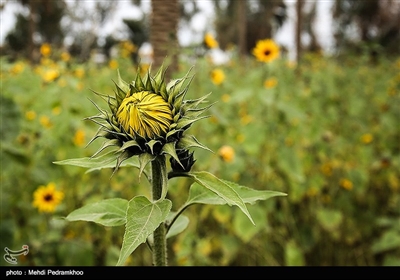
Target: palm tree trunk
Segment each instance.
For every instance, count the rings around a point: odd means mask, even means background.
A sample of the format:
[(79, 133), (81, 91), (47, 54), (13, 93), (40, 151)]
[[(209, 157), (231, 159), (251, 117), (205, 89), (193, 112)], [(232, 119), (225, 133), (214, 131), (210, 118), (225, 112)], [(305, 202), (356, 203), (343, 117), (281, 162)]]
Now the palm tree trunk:
[(238, 1), (236, 2), (237, 6), (237, 13), (238, 21), (237, 19), (238, 27), (238, 40), (239, 54), (242, 59), (247, 54), (246, 37), (247, 30), (246, 17), (247, 5), (246, 1)]
[(300, 59), (301, 58), (302, 48), (301, 35), (303, 28), (302, 29), (303, 21), (303, 14), (302, 10), (303, 6), (303, 0), (297, 0), (296, 5), (296, 12), (297, 16), (296, 31), (295, 37), (296, 47), (296, 59), (298, 63)]
[(152, 6), (150, 40), (153, 50), (153, 64), (152, 69), (157, 69), (166, 61), (168, 69), (166, 73), (166, 80), (170, 79), (172, 75), (178, 68), (178, 50), (177, 29), (179, 18), (179, 5), (178, 0), (152, 0), (151, 4)]

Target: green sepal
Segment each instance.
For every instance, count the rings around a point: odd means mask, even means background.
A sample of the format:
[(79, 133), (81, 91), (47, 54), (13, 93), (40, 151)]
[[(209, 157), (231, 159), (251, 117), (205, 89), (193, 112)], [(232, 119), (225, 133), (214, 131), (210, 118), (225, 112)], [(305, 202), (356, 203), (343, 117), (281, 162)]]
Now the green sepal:
[(176, 146), (177, 149), (188, 149), (192, 147), (196, 147), (213, 152), (212, 150), (202, 144), (192, 135), (185, 135), (187, 134), (183, 135), (177, 143)]
[(119, 70), (117, 68), (117, 85), (122, 91), (123, 92), (126, 94), (129, 92), (130, 88), (129, 89), (129, 84), (126, 82), (121, 78)]
[(145, 86), (139, 74), (136, 77), (134, 85), (133, 85), (136, 91), (142, 91), (146, 90), (145, 87)]
[(146, 146), (148, 146), (150, 148), (151, 154), (154, 154), (154, 146), (157, 144), (161, 144), (161, 141), (153, 139), (151, 140), (147, 142), (146, 141)]
[(175, 128), (180, 129), (181, 129), (191, 125), (193, 123), (199, 120), (210, 117), (208, 116), (201, 116), (203, 117), (199, 117), (194, 119), (181, 118), (177, 123), (177, 127)]
[(117, 158), (117, 162), (113, 172), (111, 176), (112, 177), (119, 168), (122, 162), (128, 159), (132, 156), (129, 152), (125, 150), (125, 151), (120, 154)]
[(119, 152), (121, 152), (130, 147), (136, 146), (140, 148), (141, 148), (139, 144), (136, 142), (138, 141), (132, 140), (125, 142), (124, 143), (120, 148), (118, 151)]
[(138, 156), (139, 158), (139, 162), (140, 166), (139, 171), (139, 181), (142, 173), (148, 164), (156, 158), (156, 156), (148, 153), (143, 153)]
[(178, 156), (177, 155), (175, 147), (175, 142), (169, 142), (164, 145), (161, 151), (161, 154), (165, 153), (173, 157), (179, 164), (183, 169), (184, 167), (180, 161)]
[(114, 146), (120, 146), (120, 140), (116, 139), (112, 139), (104, 142), (103, 143), (99, 149), (90, 157), (94, 158), (95, 157), (99, 154), (104, 150), (107, 148)]
[(187, 110), (196, 108), (197, 106), (206, 100), (206, 98), (212, 93), (208, 93), (208, 94), (204, 96), (197, 99), (191, 100), (185, 100), (182, 106), (183, 113), (185, 113)]

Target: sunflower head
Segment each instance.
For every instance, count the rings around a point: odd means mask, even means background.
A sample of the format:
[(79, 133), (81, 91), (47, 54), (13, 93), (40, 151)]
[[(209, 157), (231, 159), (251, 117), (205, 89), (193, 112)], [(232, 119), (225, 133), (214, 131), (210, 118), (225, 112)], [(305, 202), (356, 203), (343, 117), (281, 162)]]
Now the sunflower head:
[(56, 206), (60, 204), (64, 197), (64, 193), (61, 191), (57, 191), (54, 183), (50, 182), (47, 186), (41, 186), (35, 191), (33, 195), (34, 199), (33, 202), (33, 206), (37, 208), (41, 212), (47, 212), (51, 213), (55, 211)]
[(278, 58), (280, 54), (280, 50), (278, 45), (271, 39), (264, 39), (266, 40), (262, 40), (258, 41), (252, 53), (256, 58), (259, 61), (267, 63), (271, 62), (277, 58)]
[(174, 171), (189, 171), (194, 163), (193, 153), (189, 153), (189, 148), (196, 147), (207, 149), (192, 135), (186, 133), (189, 127), (195, 122), (206, 117), (201, 114), (213, 104), (203, 107), (198, 107), (204, 103), (208, 95), (195, 100), (184, 100), (192, 78), (188, 76), (190, 71), (182, 78), (166, 83), (164, 79), (166, 69), (163, 64), (153, 77), (150, 73), (150, 68), (142, 78), (139, 70), (136, 78), (129, 83), (122, 80), (119, 72), (115, 86), (114, 97), (94, 92), (107, 102), (109, 110), (105, 110), (94, 104), (99, 111), (97, 115), (86, 118), (99, 125), (98, 131), (89, 142), (89, 144), (98, 138), (105, 138), (105, 140), (93, 157), (95, 157), (108, 147), (116, 147), (116, 153), (117, 161), (115, 171), (123, 161), (133, 156), (138, 155), (141, 164), (145, 165), (160, 155), (166, 154), (170, 155), (171, 166)]

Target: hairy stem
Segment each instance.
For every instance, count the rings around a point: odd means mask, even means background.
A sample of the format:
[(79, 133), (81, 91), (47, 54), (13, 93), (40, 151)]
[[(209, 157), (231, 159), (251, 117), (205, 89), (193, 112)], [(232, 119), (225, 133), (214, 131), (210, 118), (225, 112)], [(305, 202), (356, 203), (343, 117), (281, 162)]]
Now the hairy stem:
[[(165, 157), (166, 156), (162, 155), (157, 157), (152, 163), (152, 197), (154, 202), (160, 199), (164, 199), (166, 194), (168, 185), (168, 181), (166, 167), (166, 162)], [(166, 234), (166, 230), (165, 223), (161, 223), (159, 227), (154, 231), (153, 235), (154, 239), (153, 248), (153, 264), (156, 266), (167, 266), (167, 257)]]

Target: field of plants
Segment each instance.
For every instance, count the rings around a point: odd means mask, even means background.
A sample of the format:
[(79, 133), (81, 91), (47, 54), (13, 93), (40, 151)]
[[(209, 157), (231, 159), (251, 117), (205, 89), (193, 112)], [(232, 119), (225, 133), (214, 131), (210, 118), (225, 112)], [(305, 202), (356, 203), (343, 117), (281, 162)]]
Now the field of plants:
[[(210, 104), (215, 102), (205, 114), (210, 116), (194, 124), (188, 131), (213, 152), (194, 148), (194, 170), (207, 170), (217, 176), (257, 190), (271, 190), (288, 194), (247, 206), (256, 226), (236, 207), (225, 205), (196, 205), (187, 209), (186, 214), (191, 221), (182, 233), (168, 239), (168, 264), (182, 266), (327, 266), (400, 265), (400, 59), (362, 55), (337, 58), (307, 53), (298, 65), (281, 57), (269, 63), (260, 62), (253, 57), (241, 60), (234, 55), (227, 64), (216, 65), (207, 55), (195, 60), (188, 51), (182, 55), (176, 77), (182, 77), (193, 67), (190, 73), (194, 75), (186, 98), (195, 99), (211, 93), (208, 98)], [(86, 146), (99, 127), (85, 118), (99, 113), (91, 100), (104, 109), (108, 106), (94, 92), (113, 95), (118, 68), (123, 79), (130, 82), (139, 71), (146, 72), (146, 65), (137, 66), (123, 54), (105, 64), (79, 63), (67, 54), (47, 46), (38, 65), (32, 65), (23, 60), (10, 61), (5, 57), (1, 58), (1, 202), (0, 247), (19, 251), (23, 245), (29, 245), (29, 253), (16, 257), (19, 265), (55, 265), (114, 266), (117, 262), (124, 233), (124, 226), (105, 227), (89, 222), (70, 222), (63, 219), (72, 211), (89, 203), (108, 198), (130, 198), (139, 194), (150, 196), (149, 186), (144, 179), (138, 181), (138, 169), (122, 167), (111, 177), (112, 168), (91, 171), (81, 167), (57, 165), (53, 162), (72, 158), (91, 157), (101, 144), (101, 139)], [(187, 199), (189, 180), (171, 180), (168, 197), (179, 205)], [(126, 265), (139, 266), (152, 266), (151, 251), (143, 243), (127, 260)], [(2, 265), (10, 265), (2, 258)]]

